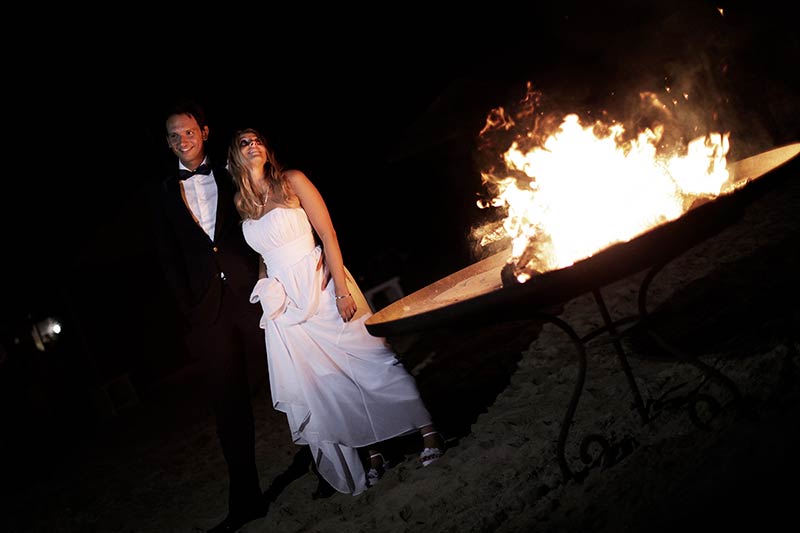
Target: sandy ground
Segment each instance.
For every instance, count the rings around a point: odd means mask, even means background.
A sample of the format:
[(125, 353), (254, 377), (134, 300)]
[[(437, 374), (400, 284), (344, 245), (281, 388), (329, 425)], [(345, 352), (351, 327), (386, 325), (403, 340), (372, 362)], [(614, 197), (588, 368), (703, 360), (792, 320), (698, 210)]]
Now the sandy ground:
[[(644, 335), (624, 336), (623, 345), (649, 415), (645, 424), (633, 406), (633, 395), (610, 342), (602, 335), (587, 344), (588, 373), (566, 442), (566, 465), (579, 478), (566, 480), (557, 460), (558, 435), (577, 377), (576, 351), (563, 331), (549, 323), (516, 322), (463, 330), (454, 328), (394, 339), (404, 363), (417, 376), (421, 392), (450, 444), (444, 459), (425, 469), (417, 459), (420, 443), (411, 437), (391, 444), (401, 461), (388, 471), (379, 485), (356, 497), (339, 494), (313, 501), (314, 476), (291, 468), (294, 452), (283, 416), (271, 409), (266, 385), (256, 391), (257, 455), (263, 490), (272, 487), (277, 496), (266, 517), (246, 525), (245, 532), (474, 531), (664, 531), (692, 526), (769, 530), (794, 517), (794, 487), (800, 468), (795, 450), (800, 442), (799, 364), (800, 332), (797, 273), (800, 269), (800, 167), (793, 164), (778, 173), (783, 178), (750, 205), (743, 219), (673, 260), (656, 278), (648, 295), (656, 332), (675, 347), (717, 370), (734, 384), (734, 389), (709, 380), (692, 364), (666, 359)], [(48, 445), (48, 464), (7, 490), (0, 530), (10, 532), (162, 532), (203, 530), (224, 518), (227, 477), (211, 419), (202, 410), (188, 411), (186, 402), (157, 403), (150, 400), (110, 421), (92, 435), (56, 434)], [(582, 336), (603, 323), (594, 300), (589, 293), (567, 303), (559, 316)], [(615, 319), (634, 314), (641, 273), (601, 289)], [(603, 456), (591, 445), (588, 465), (578, 456), (580, 440), (591, 434), (603, 435), (610, 447)], [(712, 418), (713, 403), (690, 401), (695, 393), (716, 399), (721, 407)], [(689, 406), (694, 406), (703, 428), (691, 420)]]

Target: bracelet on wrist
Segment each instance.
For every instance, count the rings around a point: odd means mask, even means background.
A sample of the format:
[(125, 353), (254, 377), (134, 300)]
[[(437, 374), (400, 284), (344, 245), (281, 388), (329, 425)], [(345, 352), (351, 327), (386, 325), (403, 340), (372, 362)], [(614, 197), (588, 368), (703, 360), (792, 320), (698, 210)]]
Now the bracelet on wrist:
[(336, 295), (335, 298), (336, 301), (341, 300), (350, 296), (352, 295), (349, 293), (342, 295)]

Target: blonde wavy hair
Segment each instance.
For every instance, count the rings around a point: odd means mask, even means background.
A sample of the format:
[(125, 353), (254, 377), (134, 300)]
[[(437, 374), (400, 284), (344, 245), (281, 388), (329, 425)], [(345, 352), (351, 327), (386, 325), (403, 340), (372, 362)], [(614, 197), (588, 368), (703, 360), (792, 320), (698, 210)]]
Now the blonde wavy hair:
[(236, 131), (233, 136), (227, 152), (227, 168), (239, 193), (235, 199), (235, 205), (243, 219), (257, 219), (262, 213), (262, 209), (258, 204), (260, 199), (254, 189), (254, 181), (249, 168), (241, 152), (239, 143), (242, 135), (249, 133), (255, 135), (266, 149), (267, 161), (264, 166), (265, 175), (268, 182), (268, 193), (276, 203), (286, 203), (292, 196), (289, 186), (284, 174), (284, 169), (277, 159), (273, 150), (263, 135), (252, 127)]

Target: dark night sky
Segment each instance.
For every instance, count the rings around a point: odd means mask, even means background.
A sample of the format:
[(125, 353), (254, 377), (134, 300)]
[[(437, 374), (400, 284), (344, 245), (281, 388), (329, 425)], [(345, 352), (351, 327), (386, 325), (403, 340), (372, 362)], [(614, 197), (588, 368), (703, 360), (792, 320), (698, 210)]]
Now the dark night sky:
[[(186, 23), (178, 30), (136, 13), (122, 25), (117, 14), (104, 25), (87, 30), (45, 23), (35, 25), (21, 46), (5, 85), (12, 95), (6, 107), (20, 122), (19, 137), (5, 160), (19, 170), (6, 177), (1, 209), (5, 231), (2, 322), (9, 323), (23, 315), (56, 312), (78, 316), (87, 348), (96, 359), (116, 337), (140, 337), (131, 350), (145, 351), (169, 330), (169, 315), (146, 234), (142, 229), (144, 187), (161, 177), (163, 164), (173, 162), (163, 139), (163, 107), (179, 94), (192, 95), (207, 104), (215, 147), (223, 146), (235, 128), (253, 124), (268, 131), (287, 161), (304, 170), (326, 196), (348, 264), (358, 277), (401, 274), (408, 293), (469, 262), (465, 227), (482, 216), (474, 206), (481, 185), (472, 152), (476, 136), (492, 106), (508, 105), (527, 79), (564, 102), (587, 107), (644, 86), (659, 90), (665, 69), (692, 69), (692, 57), (730, 62), (729, 80), (739, 88), (737, 120), (759, 117), (746, 131), (765, 145), (798, 141), (797, 25), (764, 2), (729, 5), (723, 18), (706, 2), (608, 2), (565, 2), (543, 10), (503, 11), (497, 6), (467, 13), (401, 13), (381, 15), (340, 13), (321, 24), (273, 15), (243, 28), (247, 6), (237, 8), (239, 19), (216, 18), (216, 13), (203, 14), (226, 28), (209, 38)], [(38, 42), (45, 53), (35, 53), (26, 42)]]

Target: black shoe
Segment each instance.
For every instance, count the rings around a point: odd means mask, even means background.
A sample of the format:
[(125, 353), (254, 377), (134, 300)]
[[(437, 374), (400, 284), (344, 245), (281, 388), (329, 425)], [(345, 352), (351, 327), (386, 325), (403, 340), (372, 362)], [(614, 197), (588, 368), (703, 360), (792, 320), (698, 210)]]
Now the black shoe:
[(309, 466), (310, 471), (314, 474), (318, 481), (316, 489), (312, 492), (311, 496), (313, 500), (328, 498), (337, 492), (324, 478), (317, 469), (313, 459)]
[(266, 516), (268, 511), (269, 504), (265, 501), (262, 506), (249, 510), (244, 513), (230, 514), (221, 522), (206, 532), (208, 533), (233, 533), (238, 531), (247, 523)]
[(318, 475), (318, 484), (316, 489), (311, 495), (313, 500), (324, 499), (329, 497), (336, 493), (336, 491), (325, 479)]

